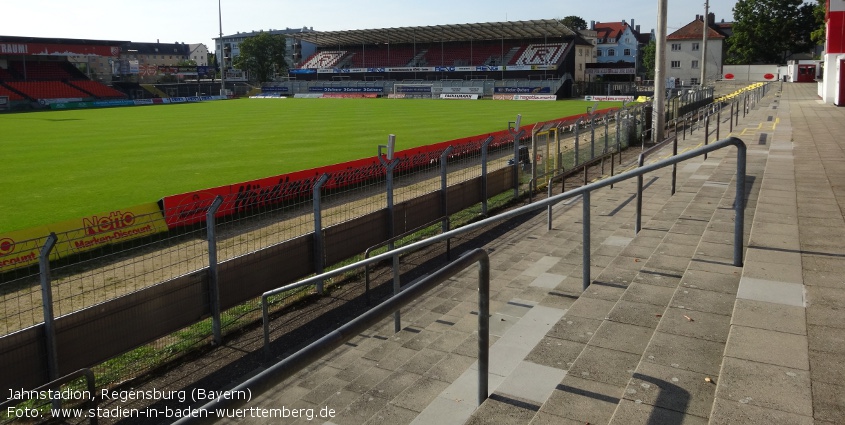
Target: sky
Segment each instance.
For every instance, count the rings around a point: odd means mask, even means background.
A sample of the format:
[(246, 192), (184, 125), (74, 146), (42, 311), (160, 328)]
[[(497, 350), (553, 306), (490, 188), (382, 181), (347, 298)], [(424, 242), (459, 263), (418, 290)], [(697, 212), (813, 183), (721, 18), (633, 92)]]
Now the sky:
[[(285, 0), (149, 0), (136, 1), (115, 0), (27, 0), (3, 2), (0, 35), (7, 36), (109, 40), (173, 43), (204, 43), (213, 51), (213, 38), (219, 36), (218, 1), (222, 10), (222, 27), (224, 35), (261, 30), (309, 27), (319, 31), (329, 31), (492, 22), (563, 18), (572, 15), (582, 17), (589, 25), (590, 21), (615, 22), (634, 19), (644, 33), (656, 28), (658, 0), (595, 0), (591, 1), (549, 0), (506, 1), (498, 0), (428, 0), (424, 1), (370, 0), (315, 0), (294, 2)], [(704, 12), (704, 0), (668, 0), (668, 34), (685, 25)], [(712, 0), (710, 10), (718, 20), (732, 21), (732, 9), (737, 0)]]

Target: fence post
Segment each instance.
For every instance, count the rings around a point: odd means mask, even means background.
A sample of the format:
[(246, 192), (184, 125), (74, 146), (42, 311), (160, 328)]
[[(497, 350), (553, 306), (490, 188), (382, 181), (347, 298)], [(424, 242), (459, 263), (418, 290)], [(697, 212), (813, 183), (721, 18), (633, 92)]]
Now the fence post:
[(604, 141), (605, 139), (604, 148), (604, 154), (608, 153), (609, 147), (609, 141), (608, 137), (609, 131), (609, 124), (608, 115), (610, 114), (605, 114), (604, 119)]
[(481, 170), (482, 198), (482, 215), (486, 217), (488, 213), (488, 178), (487, 165), (489, 145), (494, 140), (494, 136), (490, 136), (481, 144)]
[(582, 202), (583, 204), (582, 219), (583, 224), (582, 231), (582, 243), (583, 247), (582, 260), (582, 273), (583, 277), (582, 284), (582, 288), (585, 292), (589, 286), (591, 281), (590, 258), (590, 191), (585, 191), (582, 196), (583, 196)]
[[(53, 301), (52, 294), (50, 268), (49, 259), (51, 252), (56, 244), (58, 239), (55, 233), (51, 232), (40, 251), (39, 260), (40, 282), (41, 286), (44, 322), (45, 346), (47, 357), (47, 368), (49, 381), (53, 381), (59, 377), (58, 360), (54, 321)], [(51, 398), (53, 408), (61, 408), (61, 398)]]
[(595, 115), (592, 113), (590, 113), (590, 132), (591, 136), (590, 147), (590, 160), (595, 159)]
[[(671, 191), (671, 195), (674, 195), (676, 191), (677, 164), (672, 164), (672, 172)], [(678, 156), (678, 141), (676, 136), (673, 140), (673, 156)]]
[[(637, 178), (636, 209), (635, 234), (638, 234), (641, 229), (642, 204), (643, 180), (642, 175), (638, 175)], [(642, 167), (644, 164), (644, 157), (642, 153), (638, 157), (638, 167)]]
[(721, 111), (723, 108), (723, 103), (720, 102), (717, 106), (717, 112), (716, 133), (716, 140), (720, 140), (721, 139), (720, 135), (721, 119)]
[[(385, 168), (386, 178), (386, 199), (388, 214), (388, 236), (391, 240), (388, 244), (388, 251), (394, 250), (395, 246), (392, 239), (395, 235), (395, 224), (393, 191), (394, 187), (393, 172), (399, 161), (393, 158), (395, 143), (395, 135), (391, 134), (388, 137), (388, 145), (378, 145), (378, 159)], [(399, 256), (394, 254), (392, 263), (393, 275), (393, 289), (394, 295), (398, 294), (401, 290), (401, 285), (399, 273)], [(394, 313), (394, 329), (397, 334), (401, 329), (401, 316), (400, 311), (398, 308)], [(386, 148), (387, 152), (383, 157), (382, 148)]]
[(731, 101), (730, 120), (729, 130), (729, 134), (733, 132), (734, 112), (736, 102), (735, 99)]
[(216, 226), (216, 214), (223, 201), (223, 196), (217, 195), (206, 213), (206, 221), (208, 250), (209, 272), (209, 301), (211, 313), (212, 324), (213, 344), (218, 346), (222, 344), (222, 335), (221, 312), (219, 289)]
[[(322, 187), (329, 178), (329, 174), (324, 173), (315, 183), (312, 193), (312, 197), (314, 220), (314, 256), (315, 270), (316, 274), (322, 274), (325, 266), (324, 247), (324, 239), (322, 231), (321, 208), (321, 191)], [(316, 285), (316, 289), (318, 294), (322, 295), (324, 291), (324, 280), (319, 280)]]
[[(453, 146), (448, 146), (443, 152), (440, 157), (441, 185), (441, 192), (442, 210), (443, 218), (441, 224), (441, 230), (444, 234), (449, 231), (448, 193), (448, 183), (447, 178), (448, 174), (447, 165), (448, 167), (447, 160), (453, 149)], [(446, 239), (446, 257), (448, 261), (450, 258), (450, 240)]]
[(575, 156), (574, 161), (573, 168), (577, 167), (579, 163), (580, 151), (580, 142), (579, 138), (580, 134), (580, 130), (579, 127), (583, 120), (583, 117), (579, 117), (575, 123), (575, 144), (574, 148)]
[(508, 122), (508, 130), (514, 141), (514, 156), (513, 160), (514, 174), (514, 198), (519, 198), (519, 176), (520, 172), (519, 149), (520, 140), (524, 133), (524, 130), (521, 130), (521, 114), (518, 114), (515, 122)]

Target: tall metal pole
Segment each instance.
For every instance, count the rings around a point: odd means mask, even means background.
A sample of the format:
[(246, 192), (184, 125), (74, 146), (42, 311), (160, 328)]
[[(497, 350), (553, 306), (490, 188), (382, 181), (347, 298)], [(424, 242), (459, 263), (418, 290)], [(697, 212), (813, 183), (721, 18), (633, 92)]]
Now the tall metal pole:
[(219, 31), (220, 43), (220, 48), (218, 52), (218, 61), (220, 66), (221, 76), (221, 89), (220, 96), (226, 96), (225, 85), (225, 53), (223, 36), (222, 25), (222, 10), (221, 1), (223, 0), (218, 0)]
[(666, 74), (665, 76), (666, 49), (667, 11), (668, 0), (658, 0), (658, 23), (656, 35), (655, 76), (655, 90), (653, 100), (652, 140), (655, 144), (662, 140), (665, 121)]
[(701, 51), (702, 51), (701, 68), (701, 75), (700, 84), (703, 88), (706, 84), (707, 54), (707, 44), (709, 28), (709, 0), (705, 0), (705, 13), (703, 21), (703, 39)]

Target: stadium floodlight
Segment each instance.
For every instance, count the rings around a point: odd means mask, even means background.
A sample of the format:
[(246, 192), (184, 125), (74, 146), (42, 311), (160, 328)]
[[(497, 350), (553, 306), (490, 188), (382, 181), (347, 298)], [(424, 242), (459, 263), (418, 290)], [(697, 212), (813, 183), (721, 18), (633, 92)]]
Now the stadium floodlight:
[(221, 1), (223, 0), (218, 0), (218, 9), (219, 27), (220, 49), (220, 53), (218, 53), (219, 58), (218, 59), (218, 63), (220, 67), (221, 79), (221, 87), (220, 96), (226, 96), (225, 81), (225, 52), (223, 52), (223, 48), (224, 44), (222, 26), (222, 8)]

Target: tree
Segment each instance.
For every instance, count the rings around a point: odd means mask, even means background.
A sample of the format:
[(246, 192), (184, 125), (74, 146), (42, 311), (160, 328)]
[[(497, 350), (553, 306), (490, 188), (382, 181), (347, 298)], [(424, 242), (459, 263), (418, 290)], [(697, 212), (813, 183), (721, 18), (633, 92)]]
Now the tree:
[(652, 39), (647, 45), (643, 46), (641, 51), (642, 59), (642, 65), (645, 70), (647, 80), (651, 80), (654, 79), (655, 69), (656, 59), (655, 61), (656, 53), (656, 42)]
[(581, 30), (587, 29), (587, 24), (585, 20), (578, 16), (570, 15), (560, 20), (560, 22), (569, 28), (576, 31)]
[(764, 63), (784, 63), (791, 54), (805, 52), (813, 47), (809, 37), (815, 27), (813, 14), (814, 4), (802, 4), (802, 0), (738, 0), (733, 9), (734, 15), (733, 35), (728, 39), (728, 63), (739, 64)]
[(811, 40), (815, 46), (826, 44), (826, 10), (825, 3), (820, 2), (813, 8), (814, 24), (815, 28), (810, 35)]
[(288, 68), (285, 58), (286, 52), (286, 38), (282, 35), (277, 34), (273, 35), (267, 32), (261, 32), (256, 36), (245, 39), (239, 46), (240, 51), (240, 55), (234, 58), (233, 63), (234, 67), (248, 72), (251, 80), (256, 81), (261, 83), (272, 80), (276, 73), (284, 73)]

